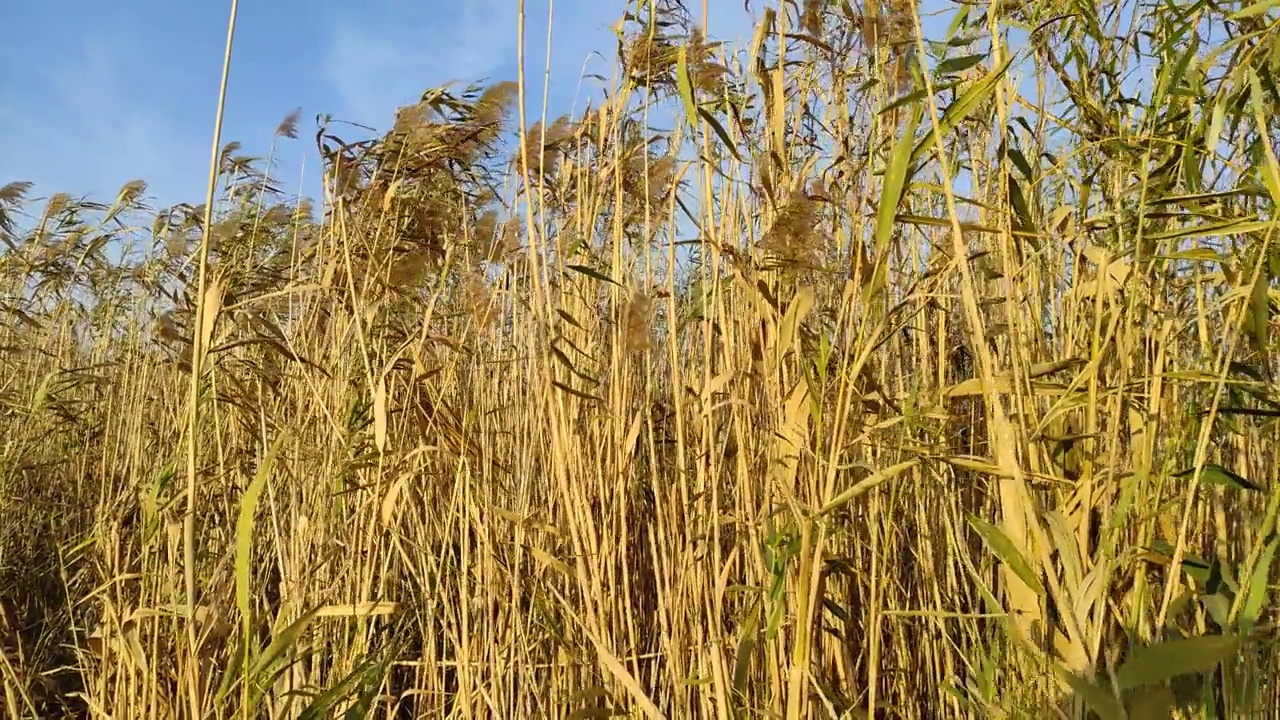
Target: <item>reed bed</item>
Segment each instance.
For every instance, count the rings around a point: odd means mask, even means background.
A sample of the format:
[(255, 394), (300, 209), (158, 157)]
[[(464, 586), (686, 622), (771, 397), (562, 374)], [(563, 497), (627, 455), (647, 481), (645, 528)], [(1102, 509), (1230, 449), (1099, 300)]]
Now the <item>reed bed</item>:
[(430, 89), (378, 134), (287, 116), (274, 142), (312, 142), (326, 172), (323, 197), (299, 200), (236, 143), (215, 140), (205, 201), (153, 209), (139, 180), (105, 203), (11, 183), (0, 188), (0, 638), (2, 700), (7, 717), (212, 718), (518, 717), (603, 718), (1278, 717), (1275, 573), (1280, 393), (1275, 356), (1280, 38), (1277, 3), (959, 2), (946, 6), (945, 35), (924, 36), (921, 7), (903, 0), (762, 2), (751, 42), (731, 47), (704, 34), (706, 8), (649, 0), (625, 8), (613, 77), (583, 113), (554, 119), (519, 79)]

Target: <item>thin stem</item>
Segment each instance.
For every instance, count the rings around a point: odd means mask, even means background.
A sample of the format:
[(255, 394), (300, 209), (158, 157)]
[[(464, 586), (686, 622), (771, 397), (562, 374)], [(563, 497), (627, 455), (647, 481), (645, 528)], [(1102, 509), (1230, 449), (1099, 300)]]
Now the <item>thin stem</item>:
[(199, 401), (202, 370), (207, 349), (204, 345), (205, 322), (213, 323), (217, 318), (205, 318), (208, 262), (214, 199), (218, 179), (222, 129), (239, 0), (231, 0), (220, 86), (216, 111), (199, 252), (198, 275), (192, 346), (187, 430), (186, 505), (183, 526), (184, 579), (186, 600), (188, 647), (189, 654), (187, 672), (189, 709), (193, 720), (200, 717), (201, 705), (197, 630), (196, 626), (195, 527), (196, 494), (199, 450)]

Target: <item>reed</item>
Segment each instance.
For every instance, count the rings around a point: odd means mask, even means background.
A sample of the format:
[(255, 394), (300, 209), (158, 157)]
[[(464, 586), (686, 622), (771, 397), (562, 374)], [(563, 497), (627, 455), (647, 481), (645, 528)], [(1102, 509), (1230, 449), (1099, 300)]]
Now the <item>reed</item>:
[[(529, 118), (523, 47), (521, 77), (493, 84), (430, 88), (385, 131), (358, 138), (334, 124), (315, 133), (326, 191), (315, 203), (288, 195), (262, 164), (214, 135), (209, 196), (202, 204), (150, 209), (140, 180), (106, 203), (56, 193), (41, 203), (28, 182), (0, 186), (0, 638), (0, 683), (7, 717), (787, 717), (1233, 717), (1280, 707), (1275, 631), (1280, 392), (1272, 350), (1280, 256), (1275, 237), (1280, 19), (1273, 3), (953, 3), (944, 36), (924, 36), (920, 6), (896, 0), (764, 4), (750, 43), (729, 47), (704, 32), (708, 20), (675, 0), (629, 3), (607, 92), (576, 116)], [(274, 141), (298, 142), (298, 114), (284, 119)]]

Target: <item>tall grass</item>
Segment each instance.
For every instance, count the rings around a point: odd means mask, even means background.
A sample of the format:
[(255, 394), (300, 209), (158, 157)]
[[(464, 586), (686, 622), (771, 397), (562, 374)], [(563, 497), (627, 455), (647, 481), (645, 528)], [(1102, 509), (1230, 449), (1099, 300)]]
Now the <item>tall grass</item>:
[[(1280, 22), (1272, 3), (954, 4), (945, 37), (924, 37), (920, 8), (909, 2), (802, 2), (762, 8), (752, 42), (736, 50), (706, 38), (690, 9), (661, 0), (632, 4), (619, 28), (618, 72), (603, 99), (578, 117), (532, 118), (525, 80), (429, 90), (383, 134), (359, 139), (327, 120), (314, 135), (327, 180), (320, 208), (286, 194), (262, 165), (216, 138), (209, 201), (151, 211), (142, 181), (127, 184), (111, 204), (55, 194), (39, 206), (26, 182), (1, 187), (0, 510), (0, 680), (11, 717), (713, 717), (1230, 717), (1280, 708), (1274, 598), (1280, 400), (1272, 335), (1280, 254), (1274, 235)], [(280, 124), (277, 141), (298, 139), (297, 114)]]

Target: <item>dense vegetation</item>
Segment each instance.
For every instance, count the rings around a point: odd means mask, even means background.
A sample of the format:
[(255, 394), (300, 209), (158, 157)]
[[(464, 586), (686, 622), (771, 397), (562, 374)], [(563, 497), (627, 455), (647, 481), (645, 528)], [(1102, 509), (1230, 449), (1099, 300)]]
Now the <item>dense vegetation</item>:
[[(700, 8), (643, 0), (619, 23), (618, 71), (606, 94), (580, 117), (532, 118), (524, 80), (428, 91), (383, 134), (362, 138), (323, 118), (313, 138), (327, 178), (318, 205), (292, 199), (259, 161), (220, 141), (206, 202), (149, 211), (142, 181), (103, 203), (58, 194), (41, 201), (27, 182), (0, 187), (0, 639), (4, 712), (11, 717), (609, 717), (1089, 717), (1233, 717), (1280, 707), (1273, 586), (1280, 487), (1276, 322), (1280, 2), (955, 2), (944, 35), (927, 38), (915, 3), (809, 0), (758, 7), (754, 40), (734, 49), (703, 36)], [(278, 142), (304, 142), (296, 114), (280, 125)]]

